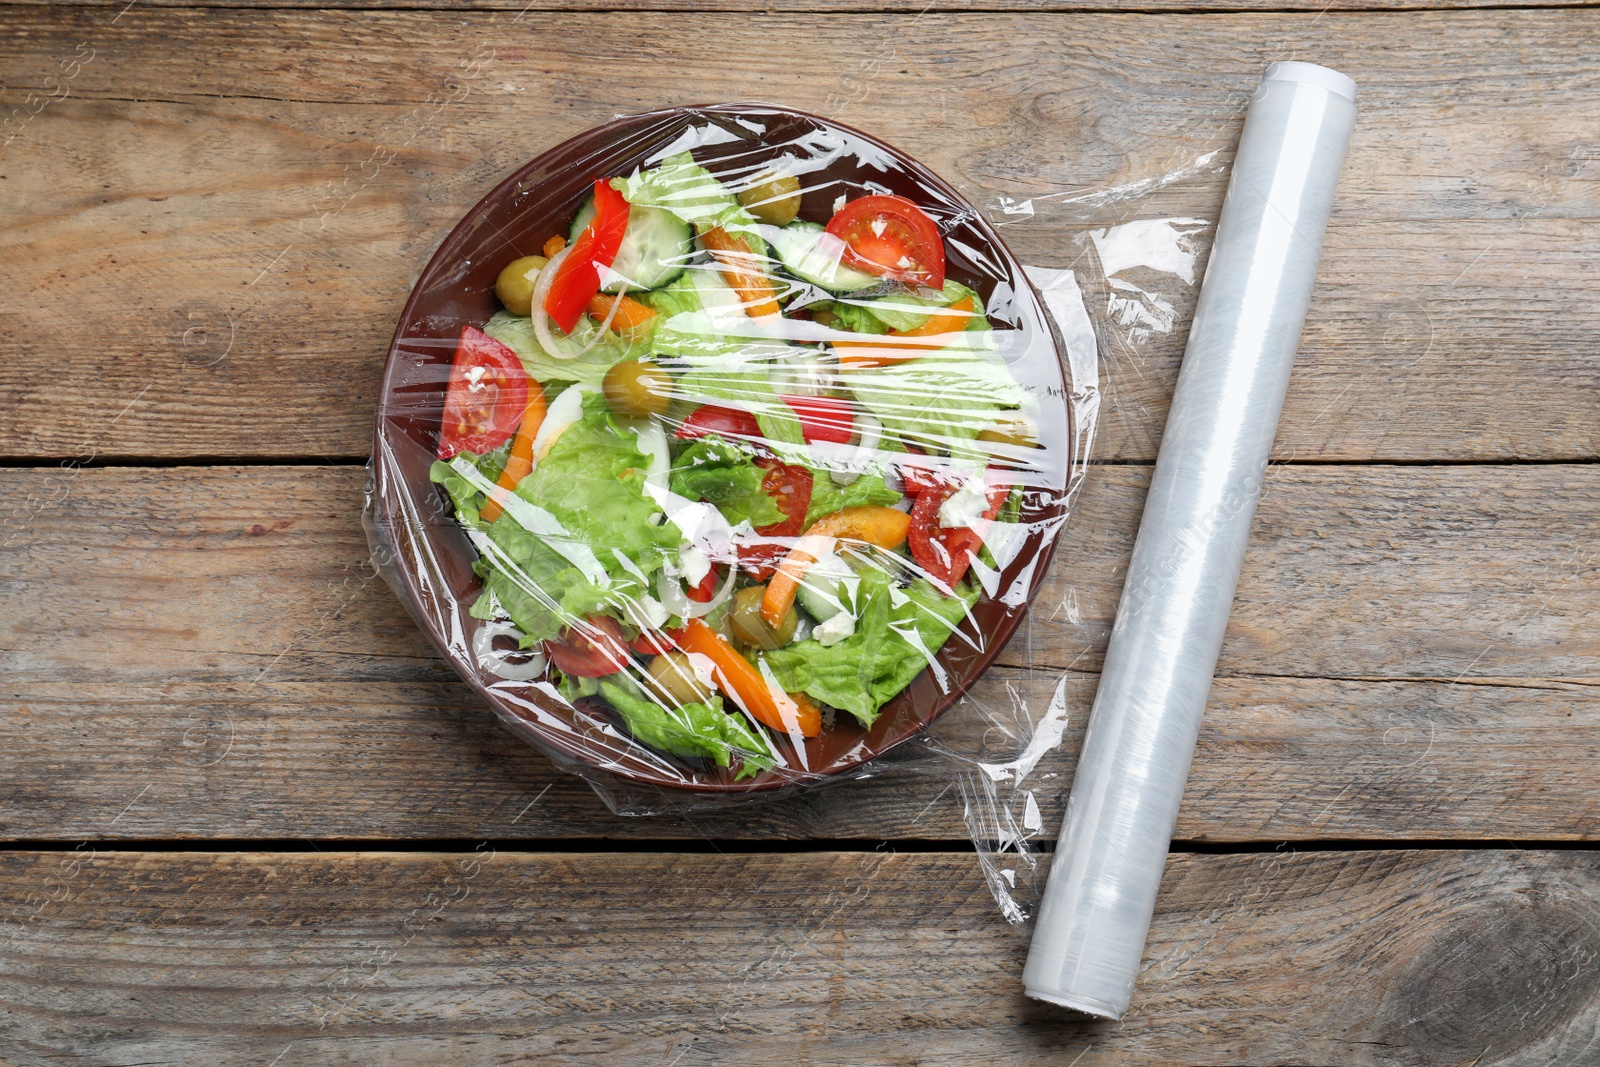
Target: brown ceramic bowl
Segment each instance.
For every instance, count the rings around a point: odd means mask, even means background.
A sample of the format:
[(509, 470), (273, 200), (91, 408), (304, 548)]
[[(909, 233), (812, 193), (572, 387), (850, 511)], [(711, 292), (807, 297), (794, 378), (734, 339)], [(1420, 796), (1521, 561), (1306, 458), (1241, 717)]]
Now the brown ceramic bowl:
[[(914, 737), (953, 705), (993, 661), (1018, 626), (1045, 575), (1062, 521), (1074, 437), (1060, 340), (1020, 265), (982, 215), (932, 172), (897, 150), (865, 134), (813, 115), (760, 104), (728, 104), (662, 111), (620, 118), (568, 140), (520, 168), (467, 213), (435, 253), (409, 296), (389, 353), (379, 399), (367, 523), (379, 565), (434, 643), (509, 729), (552, 755), (635, 784), (710, 794), (762, 792), (838, 776)], [(772, 770), (738, 783), (727, 770), (646, 750), (626, 737), (613, 713), (598, 701), (569, 705), (546, 683), (508, 682), (479, 670), (470, 641), (480, 623), (466, 615), (479, 590), (474, 551), (441, 492), (430, 480), (449, 367), (462, 326), (483, 324), (499, 307), (493, 291), (499, 268), (515, 257), (536, 253), (549, 234), (565, 232), (580, 201), (597, 177), (627, 173), (670, 148), (692, 147), (697, 161), (712, 168), (806, 152), (811, 166), (800, 218), (826, 221), (836, 196), (888, 191), (912, 199), (934, 217), (945, 236), (949, 275), (983, 295), (1010, 371), (1041, 403), (1039, 462), (1025, 485), (1016, 552), (1003, 568), (994, 596), (985, 595), (929, 667), (885, 707), (869, 731), (843, 713), (799, 754), (778, 741), (792, 765), (803, 761), (804, 771)]]

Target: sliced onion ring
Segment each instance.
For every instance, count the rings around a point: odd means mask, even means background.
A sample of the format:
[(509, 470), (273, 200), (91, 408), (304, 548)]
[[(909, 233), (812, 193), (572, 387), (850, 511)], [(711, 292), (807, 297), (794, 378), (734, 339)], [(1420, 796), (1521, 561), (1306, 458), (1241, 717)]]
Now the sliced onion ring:
[(687, 619), (703, 616), (726, 601), (732, 594), (734, 582), (737, 577), (738, 566), (729, 564), (727, 577), (721, 587), (709, 601), (702, 603), (689, 600), (682, 590), (676, 577), (663, 570), (658, 572), (657, 583), (658, 597), (665, 608), (674, 615)]
[[(502, 650), (495, 648), (494, 641), (497, 637), (507, 637), (520, 641), (525, 635), (508, 621), (490, 621), (478, 628), (471, 639), (474, 658), (480, 669), (510, 681), (535, 681), (544, 674), (547, 666), (547, 657), (540, 651)], [(513, 661), (511, 657), (526, 657), (525, 661)]]
[(540, 345), (550, 357), (567, 360), (579, 358), (596, 346), (609, 330), (621, 304), (620, 297), (626, 293), (626, 284), (613, 301), (609, 312), (592, 339), (581, 348), (574, 350), (566, 347), (566, 338), (559, 340), (544, 309), (544, 304), (560, 267), (574, 246), (568, 246), (551, 258), (540, 272), (532, 295), (530, 313), (534, 332)]

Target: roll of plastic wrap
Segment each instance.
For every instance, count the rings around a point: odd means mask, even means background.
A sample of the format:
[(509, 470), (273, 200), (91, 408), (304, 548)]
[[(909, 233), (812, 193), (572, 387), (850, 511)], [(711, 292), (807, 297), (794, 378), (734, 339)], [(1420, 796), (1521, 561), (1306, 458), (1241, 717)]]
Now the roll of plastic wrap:
[(1201, 718), (1211, 684), (1255, 509), (1307, 309), (1336, 185), (1355, 120), (1355, 84), (1345, 75), (1318, 65), (1291, 62), (1272, 64), (1251, 100), (1140, 527), (1024, 975), (1029, 996), (1097, 1015), (1118, 1019), (1129, 1006)]

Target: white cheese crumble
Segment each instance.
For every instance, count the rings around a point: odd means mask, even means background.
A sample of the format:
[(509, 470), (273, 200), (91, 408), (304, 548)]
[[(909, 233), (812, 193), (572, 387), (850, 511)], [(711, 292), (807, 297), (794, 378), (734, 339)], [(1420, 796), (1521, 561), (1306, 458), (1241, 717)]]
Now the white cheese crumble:
[(974, 527), (988, 509), (986, 484), (981, 477), (973, 477), (966, 480), (957, 492), (944, 501), (939, 510), (939, 520), (941, 527)]
[(680, 548), (679, 559), (680, 566), (686, 579), (691, 586), (697, 586), (711, 570), (711, 561), (705, 552), (693, 544), (685, 544)]
[(840, 611), (827, 621), (819, 624), (813, 629), (812, 636), (822, 647), (830, 647), (853, 635), (857, 620), (847, 611)]

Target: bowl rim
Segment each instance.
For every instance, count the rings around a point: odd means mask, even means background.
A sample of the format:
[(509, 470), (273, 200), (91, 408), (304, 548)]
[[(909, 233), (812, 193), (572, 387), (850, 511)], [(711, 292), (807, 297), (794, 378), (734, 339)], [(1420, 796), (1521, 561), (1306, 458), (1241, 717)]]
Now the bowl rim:
[[(599, 764), (569, 738), (513, 710), (508, 701), (463, 664), (430, 613), (420, 609), (423, 601), (414, 567), (393, 565), (403, 555), (392, 534), (396, 518), (380, 459), (385, 453), (385, 411), (407, 326), (418, 313), (426, 281), (455, 260), (457, 239), (493, 204), (522, 192), (522, 182), (548, 160), (592, 140), (607, 127), (704, 113), (737, 116), (753, 110), (798, 118), (830, 126), (887, 152), (919, 182), (970, 208), (969, 199), (914, 157), (872, 135), (837, 120), (800, 109), (760, 101), (744, 100), (708, 104), (675, 106), (615, 116), (605, 122), (581, 131), (526, 160), (464, 212), (435, 248), (412, 285), (386, 353), (375, 415), (367, 528), (371, 540), (382, 538), (391, 560), (381, 568), (392, 588), (399, 577), (401, 598), (413, 618), (458, 676), (488, 703), (503, 727), (553, 758), (572, 762), (579, 774), (679, 793), (716, 796), (774, 794), (841, 780), (920, 735), (960, 701), (994, 663), (1022, 623), (1047, 576), (1065, 524), (1066, 497), (1077, 460), (1076, 414), (1072, 402), (1065, 343), (1035, 285), (988, 219), (974, 209), (970, 221), (1002, 257), (1035, 304), (1056, 358), (1065, 424), (1063, 469), (1067, 480), (1063, 493), (1029, 514), (1031, 522), (1052, 527), (1033, 554), (1026, 599), (1017, 607), (1006, 609), (996, 625), (978, 630), (985, 643), (972, 668), (951, 676), (928, 711), (915, 714), (912, 723), (863, 755), (864, 744), (823, 770), (802, 777), (765, 771), (743, 781), (724, 780), (692, 781), (640, 775)], [(906, 696), (927, 673), (926, 667), (891, 702)], [(1001, 573), (1006, 574), (1025, 561), (1021, 553)], [(935, 656), (936, 662), (948, 655), (948, 643)]]

